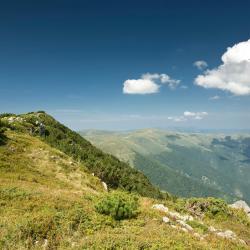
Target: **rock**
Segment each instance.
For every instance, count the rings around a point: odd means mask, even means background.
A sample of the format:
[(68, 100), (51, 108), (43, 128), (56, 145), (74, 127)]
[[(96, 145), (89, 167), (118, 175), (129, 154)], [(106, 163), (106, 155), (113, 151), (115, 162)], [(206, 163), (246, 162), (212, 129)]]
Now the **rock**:
[(213, 227), (214, 226), (209, 226), (208, 230), (211, 232), (216, 232), (218, 230)]
[(185, 222), (181, 220), (177, 220), (178, 223), (189, 231), (192, 231), (194, 229), (189, 225), (185, 223)]
[(162, 218), (163, 222), (168, 223), (170, 222), (170, 219), (168, 217), (164, 217)]
[(47, 249), (48, 245), (48, 240), (46, 238), (44, 241), (43, 248), (46, 249)]
[(92, 176), (95, 176), (94, 172), (93, 174), (92, 172)]
[(200, 237), (200, 235), (201, 234), (197, 233), (192, 234), (196, 237)]
[(220, 237), (230, 239), (234, 239), (236, 237), (235, 233), (230, 230), (226, 230), (225, 232), (217, 232), (216, 235)]
[(187, 215), (183, 215), (185, 216), (181, 216), (183, 221), (193, 221), (193, 219), (194, 221), (193, 216)]
[(102, 182), (102, 184), (105, 190), (108, 191), (108, 187), (106, 183), (104, 182)]
[(193, 217), (189, 215), (182, 215), (177, 212), (172, 212), (170, 210), (168, 214), (170, 215), (170, 218), (171, 216), (174, 220), (178, 220), (179, 218), (179, 220), (188, 221), (192, 221), (193, 219)]
[(185, 228), (181, 228), (182, 231), (187, 232), (189, 231)]
[(168, 213), (170, 216), (171, 217), (175, 220), (180, 219), (180, 214), (177, 212), (173, 212), (169, 211)]
[(235, 209), (243, 209), (248, 216), (250, 217), (250, 208), (246, 202), (242, 200), (238, 200), (240, 201), (237, 201), (234, 203), (228, 206)]
[(168, 212), (168, 208), (166, 207), (162, 204), (156, 204), (152, 206), (152, 208), (163, 212)]
[(173, 225), (170, 226), (173, 228), (177, 228), (177, 226)]
[(15, 118), (13, 117), (9, 117), (8, 120), (9, 124), (10, 123), (14, 122)]
[(71, 161), (68, 163), (71, 165), (75, 164)]
[(226, 230), (224, 233), (229, 236), (232, 237), (236, 237), (236, 235), (233, 231), (229, 230)]
[(239, 242), (244, 245), (248, 245), (247, 244), (243, 239), (239, 239)]

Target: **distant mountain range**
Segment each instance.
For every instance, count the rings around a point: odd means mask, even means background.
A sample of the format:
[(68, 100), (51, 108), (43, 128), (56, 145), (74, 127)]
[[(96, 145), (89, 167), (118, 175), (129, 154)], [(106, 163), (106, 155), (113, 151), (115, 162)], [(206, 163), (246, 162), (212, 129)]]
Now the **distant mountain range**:
[(168, 131), (155, 129), (146, 129), (137, 131), (121, 132), (100, 131), (92, 130), (79, 132), (81, 135), (106, 152), (114, 155), (137, 169), (141, 170), (150, 180), (162, 190), (166, 190), (174, 194), (186, 197), (197, 196), (212, 196), (221, 197), (230, 201), (240, 198), (250, 202), (250, 134), (245, 132), (227, 135), (219, 133), (200, 133)]

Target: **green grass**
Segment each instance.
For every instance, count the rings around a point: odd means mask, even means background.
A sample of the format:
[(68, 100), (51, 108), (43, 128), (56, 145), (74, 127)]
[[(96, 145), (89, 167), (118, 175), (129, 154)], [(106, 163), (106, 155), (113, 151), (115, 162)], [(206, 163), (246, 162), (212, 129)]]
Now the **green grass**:
[[(76, 161), (67, 155), (49, 145), (38, 137), (29, 135), (26, 133), (9, 130), (5, 132), (6, 143), (0, 146), (0, 249), (91, 249), (205, 249), (246, 249), (248, 247), (236, 242), (219, 238), (210, 233), (202, 242), (190, 233), (185, 233), (162, 222), (162, 213), (151, 208), (153, 204), (164, 203), (172, 210), (178, 210), (187, 213), (186, 200), (178, 199), (155, 200), (151, 198), (139, 196), (136, 216), (130, 219), (116, 220), (110, 215), (101, 214), (96, 209), (96, 204), (108, 195), (104, 189), (99, 178), (93, 176), (83, 163)], [(203, 221), (208, 225), (213, 225), (225, 229), (230, 229), (236, 232), (239, 237), (245, 240), (250, 239), (250, 229), (244, 215), (238, 212), (240, 214), (229, 214), (223, 221), (218, 217), (204, 216)], [(193, 229), (201, 233), (199, 224)], [(130, 195), (120, 190), (121, 194), (130, 197)]]

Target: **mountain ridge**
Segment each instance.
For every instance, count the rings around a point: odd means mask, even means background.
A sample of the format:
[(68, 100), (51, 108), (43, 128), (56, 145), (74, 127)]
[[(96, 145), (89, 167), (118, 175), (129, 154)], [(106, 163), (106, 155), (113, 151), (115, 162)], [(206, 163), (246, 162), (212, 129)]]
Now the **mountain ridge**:
[[(205, 195), (215, 196), (217, 191), (217, 197), (222, 197), (230, 201), (241, 199), (250, 200), (248, 189), (250, 185), (249, 180), (250, 174), (248, 165), (250, 144), (249, 141), (250, 135), (239, 133), (231, 135), (225, 134), (210, 134), (191, 133), (153, 129), (144, 129), (121, 133), (117, 132), (107, 134), (93, 131), (80, 133), (86, 138), (106, 152), (112, 153), (124, 161), (144, 172), (154, 184), (177, 195), (191, 196), (196, 195), (200, 196)], [(168, 184), (168, 176), (173, 176), (174, 173), (175, 177), (176, 183), (187, 183), (186, 188), (175, 188), (174, 181)], [(198, 183), (201, 188), (199, 194), (193, 189)], [(154, 173), (154, 168), (161, 169), (161, 172), (164, 176)], [(151, 162), (151, 166), (147, 163)]]

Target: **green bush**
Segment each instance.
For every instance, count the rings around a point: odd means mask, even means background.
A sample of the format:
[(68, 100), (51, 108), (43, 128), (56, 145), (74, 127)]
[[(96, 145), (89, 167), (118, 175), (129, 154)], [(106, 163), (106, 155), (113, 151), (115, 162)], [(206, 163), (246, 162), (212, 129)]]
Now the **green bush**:
[(218, 217), (227, 217), (231, 215), (230, 209), (228, 207), (227, 203), (223, 200), (211, 197), (207, 197), (209, 198), (192, 198), (187, 200), (186, 205), (187, 210), (193, 214), (197, 216), (200, 216), (205, 215), (211, 218)]
[(6, 136), (4, 134), (5, 130), (6, 132), (6, 127), (4, 123), (0, 120), (0, 145), (4, 144), (4, 143), (6, 140)]
[(103, 197), (96, 205), (96, 209), (99, 213), (112, 216), (115, 220), (129, 219), (130, 218), (135, 217), (138, 213), (138, 205), (139, 207), (138, 201), (138, 197), (135, 195), (122, 192), (118, 191), (114, 191), (114, 192), (108, 194)]

